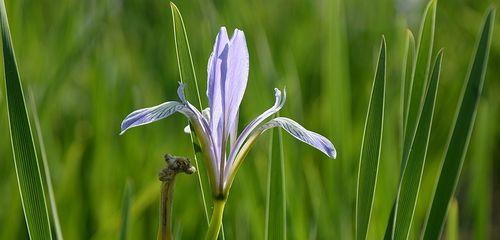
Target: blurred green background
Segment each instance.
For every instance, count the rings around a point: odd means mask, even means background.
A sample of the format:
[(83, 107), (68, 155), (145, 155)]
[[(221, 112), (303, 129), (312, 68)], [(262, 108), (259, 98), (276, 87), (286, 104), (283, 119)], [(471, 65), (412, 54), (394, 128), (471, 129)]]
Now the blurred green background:
[[(63, 231), (65, 239), (114, 239), (119, 235), (122, 199), (125, 183), (129, 181), (132, 187), (131, 217), (128, 232), (132, 239), (155, 239), (158, 220), (159, 182), (156, 177), (163, 164), (163, 153), (193, 156), (189, 136), (181, 131), (187, 122), (181, 115), (118, 135), (121, 121), (130, 111), (176, 99), (178, 75), (169, 2), (165, 0), (87, 0), (16, 0), (6, 2), (20, 72), (27, 98), (32, 91), (38, 110)], [(416, 37), (426, 0), (310, 0), (263, 0), (233, 1), (211, 0), (180, 0), (175, 2), (183, 15), (201, 88), (205, 92), (207, 62), (218, 28), (224, 24), (230, 30), (236, 27), (245, 31), (250, 53), (250, 78), (240, 114), (241, 127), (274, 103), (273, 88), (286, 86), (288, 98), (281, 115), (291, 117), (305, 126), (332, 139), (338, 150), (338, 159), (332, 160), (285, 134), (287, 229), (289, 239), (353, 239), (357, 167), (362, 134), (379, 43), (383, 33), (388, 44), (387, 100), (382, 154), (369, 239), (380, 239), (383, 235), (397, 187), (400, 165), (400, 97), (403, 50), (406, 28), (410, 28)], [(464, 239), (487, 239), (500, 236), (500, 126), (500, 31), (498, 19), (494, 33), (484, 91), (475, 128), (456, 195), (459, 207), (460, 236)], [(446, 142), (483, 14), (493, 2), (484, 0), (438, 0), (435, 50), (445, 47), (443, 70), (423, 183), (411, 236), (415, 239), (419, 232)], [(225, 212), (224, 229), (226, 239), (260, 239), (264, 237), (269, 134), (265, 134), (250, 153), (233, 186)], [(18, 191), (10, 145), (5, 98), (5, 88), (2, 83), (0, 94), (0, 239), (28, 239)], [(177, 182), (174, 206), (174, 232), (183, 239), (202, 238), (207, 226), (196, 176), (179, 176)]]

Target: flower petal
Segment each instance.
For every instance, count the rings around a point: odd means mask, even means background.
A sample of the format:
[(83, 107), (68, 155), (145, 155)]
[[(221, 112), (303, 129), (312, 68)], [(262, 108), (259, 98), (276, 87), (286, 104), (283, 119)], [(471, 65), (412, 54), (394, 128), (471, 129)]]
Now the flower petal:
[(210, 110), (210, 120), (209, 125), (216, 150), (216, 152), (220, 152), (220, 148), (222, 144), (224, 124), (224, 94), (223, 94), (225, 85), (222, 83), (225, 81), (227, 73), (227, 59), (229, 44), (228, 46), (229, 41), (225, 27), (221, 27), (216, 39), (211, 56), (210, 56), (208, 64), (208, 73), (207, 94)]
[(199, 112), (199, 110), (186, 100), (184, 92), (185, 85), (181, 82), (179, 82), (179, 86), (177, 90), (177, 93), (179, 98), (189, 111), (182, 111), (182, 113), (191, 118), (195, 118), (201, 122), (199, 123), (203, 126), (203, 130), (207, 132), (208, 133), (210, 133), (210, 131), (208, 123), (208, 118), (203, 115), (203, 114)]
[[(219, 170), (215, 167), (218, 166), (218, 162), (217, 162), (219, 158), (217, 153), (218, 151), (209, 124), (209, 116), (207, 116), (209, 109), (208, 107), (201, 112), (189, 102), (185, 98), (184, 91), (185, 85), (179, 81), (179, 86), (177, 92), (179, 97), (183, 104), (184, 104), (185, 108), (179, 111), (190, 119), (191, 123), (195, 124), (195, 133), (198, 126), (199, 131), (201, 131), (199, 135), (207, 145), (206, 151), (210, 153), (210, 161), (211, 167), (216, 175), (218, 175)], [(189, 134), (191, 129), (189, 125), (183, 131)]]
[(239, 150), (242, 146), (248, 137), (263, 121), (277, 112), (282, 108), (286, 100), (286, 90), (284, 90), (282, 95), (280, 90), (275, 87), (275, 101), (274, 105), (256, 118), (248, 124), (238, 137), (234, 145), (231, 150), (230, 155), (229, 153), (227, 168), (229, 168), (237, 154)]
[(243, 31), (236, 29), (234, 32), (229, 44), (227, 71), (227, 75), (225, 81), (224, 95), (225, 99), (224, 103), (225, 107), (224, 112), (226, 118), (225, 122), (227, 134), (233, 134), (236, 132), (238, 111), (247, 85), (249, 70), (249, 56), (245, 36)]
[(287, 131), (290, 134), (301, 141), (308, 144), (313, 147), (321, 151), (327, 155), (332, 158), (336, 158), (336, 151), (332, 143), (328, 139), (317, 133), (310, 131), (306, 129), (296, 122), (288, 118), (278, 117), (274, 119), (263, 125), (257, 130), (263, 132), (274, 127), (280, 127)]
[(169, 116), (176, 112), (181, 110), (185, 108), (184, 104), (174, 101), (169, 101), (156, 106), (137, 110), (128, 115), (123, 121), (121, 125), (121, 131), (120, 136), (127, 130), (133, 127), (139, 126), (151, 123), (160, 120)]
[(282, 117), (277, 117), (258, 128), (253, 130), (248, 138), (244, 141), (244, 145), (234, 154), (236, 154), (231, 163), (227, 165), (224, 173), (225, 175), (224, 188), (229, 189), (233, 182), (236, 173), (245, 157), (251, 149), (258, 138), (264, 131), (274, 127), (281, 127), (296, 138), (308, 144), (321, 151), (332, 158), (336, 158), (336, 151), (332, 143), (326, 138), (316, 133), (306, 129), (296, 122), (290, 119)]

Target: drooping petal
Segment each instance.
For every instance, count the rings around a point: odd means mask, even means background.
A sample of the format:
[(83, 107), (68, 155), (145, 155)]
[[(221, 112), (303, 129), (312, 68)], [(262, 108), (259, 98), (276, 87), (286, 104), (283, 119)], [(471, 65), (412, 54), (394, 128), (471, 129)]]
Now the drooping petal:
[(225, 86), (224, 90), (225, 98), (225, 108), (224, 110), (226, 121), (227, 134), (233, 134), (237, 131), (238, 111), (247, 85), (249, 69), (249, 55), (246, 43), (244, 32), (238, 29), (237, 28), (234, 32), (229, 44), (227, 71), (227, 75), (225, 81)]
[(317, 133), (310, 131), (306, 129), (296, 122), (288, 118), (281, 117), (277, 117), (268, 122), (260, 127), (258, 130), (262, 132), (274, 127), (281, 127), (294, 137), (307, 144), (321, 151), (327, 155), (331, 158), (336, 158), (336, 151), (332, 143), (328, 139), (321, 135)]
[(250, 135), (245, 141), (243, 146), (237, 152), (232, 164), (226, 166), (225, 173), (224, 171), (225, 176), (224, 189), (228, 190), (232, 184), (236, 173), (241, 165), (245, 157), (252, 148), (259, 136), (265, 131), (274, 127), (281, 127), (293, 136), (301, 141), (306, 143), (321, 151), (332, 158), (336, 158), (336, 151), (332, 143), (326, 138), (316, 133), (306, 129), (296, 122), (290, 119), (282, 117), (278, 117), (273, 119), (270, 121), (253, 130)]
[(249, 123), (244, 129), (238, 137), (234, 145), (231, 149), (231, 151), (228, 158), (228, 162), (227, 166), (229, 167), (232, 163), (238, 152), (248, 137), (263, 121), (277, 112), (282, 108), (286, 100), (286, 90), (284, 90), (282, 95), (279, 89), (275, 88), (275, 101), (274, 105), (256, 118)]
[(121, 125), (121, 131), (120, 135), (130, 128), (147, 124), (160, 120), (169, 116), (176, 112), (181, 110), (185, 108), (184, 104), (174, 101), (169, 101), (156, 106), (137, 110), (128, 115), (123, 121)]

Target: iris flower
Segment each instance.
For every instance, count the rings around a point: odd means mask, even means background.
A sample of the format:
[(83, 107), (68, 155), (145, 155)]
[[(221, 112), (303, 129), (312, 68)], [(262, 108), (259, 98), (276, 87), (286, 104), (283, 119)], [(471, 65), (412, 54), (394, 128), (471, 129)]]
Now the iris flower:
[(134, 111), (125, 118), (121, 126), (121, 135), (130, 128), (147, 124), (163, 119), (177, 112), (187, 116), (200, 143), (206, 164), (214, 199), (225, 200), (236, 173), (246, 155), (260, 135), (265, 131), (274, 127), (280, 127), (297, 139), (319, 150), (331, 158), (336, 158), (336, 151), (333, 145), (327, 138), (306, 129), (296, 122), (288, 118), (282, 117), (277, 117), (269, 121), (265, 122), (269, 118), (282, 109), (286, 98), (285, 90), (274, 89), (275, 104), (253, 120), (238, 134), (238, 112), (247, 85), (249, 69), (249, 56), (244, 33), (236, 28), (230, 40), (227, 34), (225, 27), (221, 27), (216, 39), (213, 50), (208, 62), (208, 76), (207, 93), (209, 107), (201, 111), (195, 108), (184, 96), (184, 85), (180, 83), (177, 92), (180, 101), (169, 101), (156, 106)]

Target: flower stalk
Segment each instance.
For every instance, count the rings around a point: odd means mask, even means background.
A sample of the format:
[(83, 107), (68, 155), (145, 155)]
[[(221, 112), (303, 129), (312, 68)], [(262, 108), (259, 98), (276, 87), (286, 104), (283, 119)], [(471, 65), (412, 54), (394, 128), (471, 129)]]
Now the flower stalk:
[(226, 203), (226, 199), (215, 199), (214, 202), (213, 211), (206, 237), (206, 240), (217, 240), (222, 224), (224, 209)]

